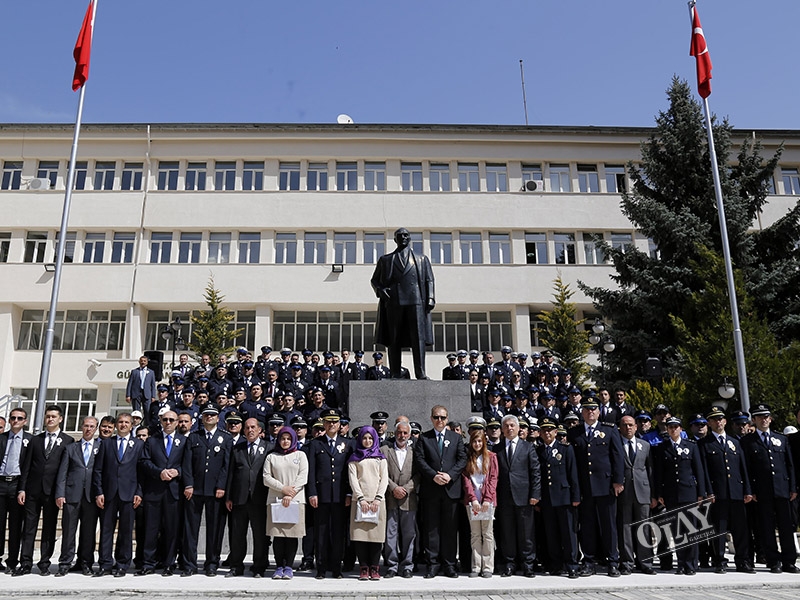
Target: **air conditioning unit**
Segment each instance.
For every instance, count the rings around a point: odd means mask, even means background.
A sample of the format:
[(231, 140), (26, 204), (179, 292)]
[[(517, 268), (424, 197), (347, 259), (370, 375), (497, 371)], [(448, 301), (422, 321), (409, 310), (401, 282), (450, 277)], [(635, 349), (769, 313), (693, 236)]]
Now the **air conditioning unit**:
[(525, 183), (523, 190), (529, 192), (544, 192), (544, 182), (540, 180), (530, 180)]
[(34, 178), (29, 181), (28, 185), (28, 189), (36, 191), (47, 190), (51, 189), (51, 181), (47, 178)]

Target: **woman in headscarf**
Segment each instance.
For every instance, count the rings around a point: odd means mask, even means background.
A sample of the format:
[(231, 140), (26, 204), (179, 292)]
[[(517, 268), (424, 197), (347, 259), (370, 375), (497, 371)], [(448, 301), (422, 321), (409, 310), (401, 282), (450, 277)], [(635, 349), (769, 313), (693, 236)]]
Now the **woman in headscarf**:
[[(273, 579), (292, 579), (293, 575), (292, 567), (298, 547), (298, 542), (305, 534), (305, 495), (304, 490), (308, 477), (308, 461), (304, 452), (297, 450), (297, 436), (292, 428), (284, 426), (278, 431), (276, 447), (273, 452), (269, 454), (264, 464), (263, 480), (268, 489), (267, 510), (267, 535), (271, 537), (276, 566)], [(299, 517), (296, 522), (288, 523), (273, 522), (271, 503), (279, 503), (288, 508), (292, 502), (299, 504)]]
[[(385, 541), (386, 525), (386, 509), (384, 498), (388, 483), (388, 470), (386, 460), (380, 450), (380, 442), (376, 430), (370, 426), (364, 426), (359, 429), (356, 448), (349, 459), (348, 472), (352, 493), (350, 538), (354, 545), (360, 566), (360, 580), (380, 580), (379, 565), (381, 550)], [(363, 519), (363, 515), (374, 515), (372, 521)]]

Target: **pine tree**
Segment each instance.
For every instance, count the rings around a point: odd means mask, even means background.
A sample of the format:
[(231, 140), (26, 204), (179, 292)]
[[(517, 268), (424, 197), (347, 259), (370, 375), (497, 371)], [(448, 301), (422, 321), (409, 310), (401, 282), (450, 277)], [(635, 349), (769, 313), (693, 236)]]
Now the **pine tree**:
[(575, 292), (569, 288), (569, 284), (564, 284), (560, 272), (554, 283), (553, 310), (540, 312), (539, 317), (546, 327), (539, 340), (559, 358), (560, 364), (564, 367), (571, 369), (573, 382), (579, 385), (583, 383), (589, 371), (589, 366), (586, 361), (589, 345), (586, 332), (582, 328), (585, 319), (576, 320), (576, 304), (570, 301)]
[(189, 346), (196, 356), (208, 355), (215, 358), (220, 354), (229, 354), (234, 351), (233, 342), (242, 333), (244, 329), (233, 329), (234, 313), (223, 306), (224, 297), (216, 287), (212, 275), (205, 290), (204, 297), (208, 310), (200, 311), (193, 311), (190, 318), (193, 326), (192, 333), (192, 341)]

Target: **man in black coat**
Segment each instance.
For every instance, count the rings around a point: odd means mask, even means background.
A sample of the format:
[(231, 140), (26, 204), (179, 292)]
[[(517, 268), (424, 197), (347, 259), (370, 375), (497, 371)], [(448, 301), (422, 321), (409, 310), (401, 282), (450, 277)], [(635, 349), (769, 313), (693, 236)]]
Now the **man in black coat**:
[(9, 427), (0, 437), (0, 496), (0, 557), (5, 550), (6, 532), (8, 530), (8, 552), (6, 566), (10, 573), (14, 571), (18, 563), (24, 518), (24, 509), (18, 502), (19, 483), (21, 472), (32, 436), (23, 429), (27, 423), (27, 411), (20, 406), (11, 410), (8, 420)]
[(155, 573), (159, 546), (163, 551), (161, 560), (165, 566), (163, 575), (168, 576), (173, 573), (172, 566), (175, 561), (179, 520), (182, 516), (179, 509), (180, 487), (183, 459), (187, 446), (187, 438), (176, 432), (177, 420), (177, 413), (169, 409), (160, 416), (161, 432), (148, 438), (145, 444), (140, 466), (141, 470), (144, 507), (144, 517), (146, 526), (143, 544), (143, 566), (135, 575), (146, 575)]
[(401, 227), (395, 231), (394, 237), (397, 247), (395, 251), (379, 258), (370, 283), (379, 299), (378, 314), (375, 331), (375, 341), (388, 347), (390, 368), (393, 378), (400, 378), (402, 347), (411, 347), (416, 379), (428, 379), (425, 373), (425, 357), (426, 345), (433, 345), (433, 333), (431, 312), (435, 306), (434, 279), (429, 259), (423, 255), (417, 255), (410, 246), (411, 235), (407, 229)]
[(54, 552), (58, 513), (54, 495), (56, 478), (63, 453), (69, 444), (73, 443), (73, 438), (62, 431), (60, 427), (63, 421), (63, 410), (58, 405), (50, 405), (45, 408), (44, 422), (45, 430), (30, 441), (29, 449), (25, 456), (19, 484), (18, 501), (24, 506), (25, 516), (20, 561), (20, 565), (13, 575), (23, 575), (31, 572), (36, 534), (37, 536), (40, 514), (42, 519), (39, 565), (40, 574), (49, 575), (50, 559)]
[(717, 573), (724, 573), (727, 569), (725, 532), (731, 532), (734, 545), (736, 570), (740, 572), (755, 573), (754, 567), (749, 561), (749, 537), (745, 504), (751, 502), (753, 498), (743, 450), (738, 440), (726, 434), (726, 420), (724, 412), (715, 406), (706, 416), (711, 432), (698, 442), (710, 488), (709, 492), (714, 494), (714, 502), (711, 508), (710, 516), (719, 537), (711, 541), (715, 569)]
[(253, 538), (253, 563), (251, 570), (255, 577), (262, 577), (267, 567), (266, 505), (267, 499), (267, 490), (263, 482), (263, 468), (268, 453), (272, 448), (272, 444), (262, 439), (263, 425), (253, 417), (245, 421), (243, 429), (246, 442), (234, 447), (230, 459), (226, 489), (226, 509), (230, 512), (231, 548), (229, 559), (230, 569), (228, 576), (242, 576), (244, 571), (243, 563), (247, 552), (247, 533), (249, 525)]
[[(755, 503), (761, 542), (765, 551), (766, 563), (773, 573), (787, 572), (796, 573), (800, 571), (796, 565), (796, 553), (794, 541), (795, 526), (792, 522), (790, 504), (797, 496), (797, 485), (792, 457), (787, 438), (781, 434), (770, 431), (771, 411), (768, 405), (758, 404), (750, 412), (757, 430), (746, 435), (741, 441), (747, 463)], [(775, 536), (776, 527), (780, 543), (780, 553)]]
[(428, 565), (426, 578), (435, 577), (443, 567), (445, 576), (453, 578), (458, 576), (456, 568), (456, 533), (458, 525), (457, 510), (461, 509), (460, 504), (462, 490), (461, 474), (466, 464), (466, 450), (461, 436), (447, 428), (448, 412), (445, 406), (437, 405), (430, 410), (433, 428), (421, 434), (414, 445), (414, 463), (420, 476), (420, 507), (424, 529), (422, 538)]
[(541, 499), (541, 476), (539, 462), (535, 446), (519, 438), (519, 419), (514, 415), (506, 415), (501, 422), (504, 439), (492, 449), (498, 457), (497, 516), (502, 543), (501, 548), (505, 564), (502, 571), (502, 576), (510, 576), (514, 574), (517, 563), (522, 567), (524, 577), (535, 577), (534, 566), (536, 555), (534, 520), (534, 507)]
[(93, 565), (95, 560), (96, 532), (99, 513), (91, 488), (95, 456), (99, 451), (100, 439), (93, 439), (98, 425), (98, 420), (92, 416), (86, 416), (82, 423), (82, 437), (79, 443), (69, 445), (63, 454), (56, 479), (55, 493), (57, 506), (62, 510), (62, 539), (57, 576), (65, 576), (70, 569), (75, 553), (77, 535), (79, 540), (77, 566), (85, 576), (93, 574)]

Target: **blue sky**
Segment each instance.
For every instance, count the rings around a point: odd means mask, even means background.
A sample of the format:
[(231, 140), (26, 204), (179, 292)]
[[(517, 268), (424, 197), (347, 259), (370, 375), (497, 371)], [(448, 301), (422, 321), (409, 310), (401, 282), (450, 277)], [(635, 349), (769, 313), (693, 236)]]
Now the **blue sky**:
[[(253, 0), (99, 0), (84, 122), (278, 122), (331, 123), (343, 112), (359, 123), (415, 123), (524, 124), (519, 61), (524, 60), (530, 124), (566, 125), (650, 126), (657, 111), (665, 107), (665, 91), (674, 73), (695, 85), (694, 60), (688, 56), (691, 29), (685, 0), (494, 0), (408, 0), (392, 3), (381, 0), (294, 0), (287, 2)], [(714, 66), (711, 108), (738, 127), (800, 129), (796, 32), (800, 17), (798, 0), (699, 0), (698, 6)], [(72, 51), (88, 0), (8, 0), (4, 3), (0, 55), (5, 56), (0, 87), (0, 122), (71, 122), (74, 118), (78, 94), (71, 91)]]

